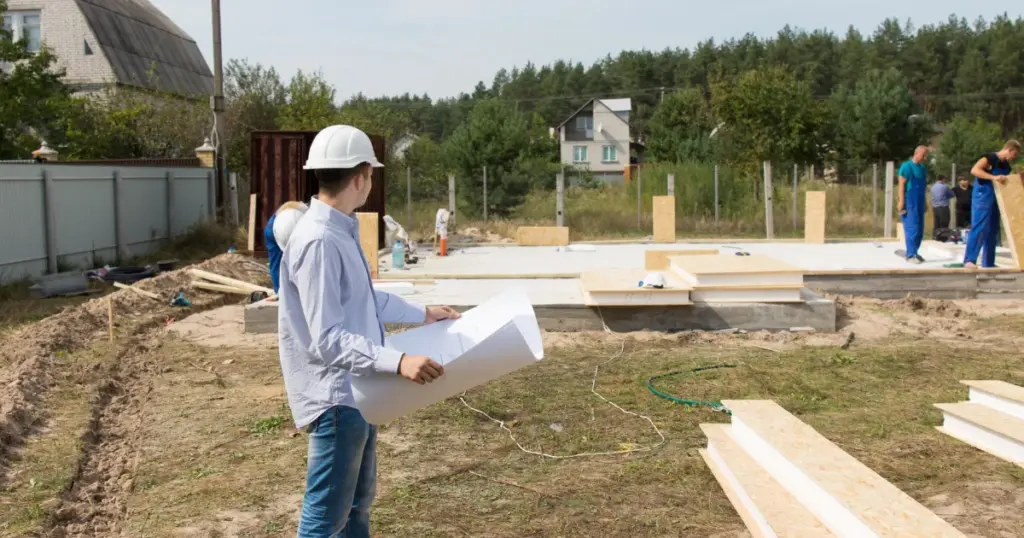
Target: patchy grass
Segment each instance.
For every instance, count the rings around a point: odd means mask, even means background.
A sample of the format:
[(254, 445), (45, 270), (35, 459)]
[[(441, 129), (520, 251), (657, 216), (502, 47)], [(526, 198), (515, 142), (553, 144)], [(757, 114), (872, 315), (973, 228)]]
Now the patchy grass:
[[(596, 390), (624, 407), (651, 416), (669, 441), (654, 450), (622, 456), (553, 460), (521, 453), (496, 424), (467, 409), (455, 398), (380, 428), (378, 496), (374, 511), (375, 536), (494, 536), (736, 536), (744, 527), (696, 451), (707, 443), (697, 425), (704, 422), (728, 422), (727, 415), (704, 408), (685, 407), (652, 396), (644, 384), (649, 377), (665, 372), (725, 363), (739, 366), (658, 380), (660, 391), (692, 399), (773, 399), (913, 497), (943, 515), (964, 532), (991, 536), (1021, 528), (1024, 518), (1011, 493), (1024, 486), (1024, 471), (934, 431), (942, 418), (932, 404), (965, 399), (959, 378), (1001, 379), (1024, 385), (1019, 352), (902, 341), (856, 343), (851, 349), (796, 347), (778, 353), (744, 346), (742, 337), (692, 345), (674, 337), (626, 339), (623, 356), (601, 367)], [(306, 438), (291, 429), (273, 350), (211, 350), (176, 341), (165, 344), (150, 360), (164, 366), (146, 403), (145, 442), (128, 504), (128, 534), (151, 536), (277, 536), (294, 533), (304, 485)], [(468, 392), (468, 403), (510, 424), (516, 437), (526, 448), (560, 456), (652, 446), (660, 440), (646, 422), (619, 412), (589, 392), (594, 368), (619, 351), (623, 344), (614, 337), (594, 334), (550, 348), (542, 363)], [(219, 364), (227, 357), (236, 361), (216, 368), (226, 381), (224, 389), (208, 384), (209, 373), (189, 366), (189, 362)]]
[(108, 346), (102, 344), (78, 353), (58, 354), (60, 372), (55, 387), (49, 392), (43, 403), (50, 412), (46, 429), (29, 438), (27, 446), (22, 447), (11, 468), (0, 472), (0, 538), (26, 536), (39, 531), (57, 504), (58, 498), (67, 487), (74, 474), (83, 445), (81, 438), (90, 429), (92, 385), (102, 380), (101, 366), (107, 361), (110, 355)]

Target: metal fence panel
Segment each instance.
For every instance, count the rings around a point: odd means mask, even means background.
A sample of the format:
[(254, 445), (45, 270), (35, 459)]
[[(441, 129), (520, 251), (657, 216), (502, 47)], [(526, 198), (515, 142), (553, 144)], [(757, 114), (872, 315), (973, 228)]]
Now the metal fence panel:
[(0, 164), (0, 235), (0, 244), (4, 245), (0, 250), (0, 282), (20, 279), (27, 275), (45, 273), (47, 256), (45, 242), (45, 234), (44, 195), (42, 174), (38, 167), (29, 167)]

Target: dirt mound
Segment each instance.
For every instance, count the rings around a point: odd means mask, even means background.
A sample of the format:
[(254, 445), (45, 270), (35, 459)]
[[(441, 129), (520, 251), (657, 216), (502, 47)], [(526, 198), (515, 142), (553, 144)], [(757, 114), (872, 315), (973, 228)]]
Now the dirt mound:
[(228, 301), (237, 300), (238, 296), (226, 297), (219, 294), (190, 290), (185, 293), (194, 307), (184, 308), (170, 306), (171, 297), (180, 289), (187, 288), (192, 279), (186, 270), (197, 268), (240, 280), (263, 283), (270, 280), (264, 265), (238, 254), (225, 254), (188, 268), (166, 273), (137, 284), (139, 289), (156, 293), (162, 297), (160, 301), (143, 297), (129, 290), (121, 290), (74, 307), (36, 323), (25, 326), (0, 340), (0, 354), (9, 366), (0, 376), (0, 471), (6, 466), (12, 448), (21, 442), (27, 429), (45, 417), (45, 411), (37, 408), (38, 401), (51, 384), (51, 368), (60, 366), (62, 353), (79, 349), (106, 335), (108, 322), (108, 300), (113, 307), (115, 326), (135, 334), (171, 319), (177, 319)]
[(864, 308), (869, 308), (885, 310), (894, 313), (906, 313), (947, 318), (962, 318), (971, 317), (971, 313), (963, 309), (954, 302), (949, 300), (931, 299), (909, 296), (895, 300), (885, 300), (842, 296), (833, 298), (836, 302), (837, 306), (845, 309)]

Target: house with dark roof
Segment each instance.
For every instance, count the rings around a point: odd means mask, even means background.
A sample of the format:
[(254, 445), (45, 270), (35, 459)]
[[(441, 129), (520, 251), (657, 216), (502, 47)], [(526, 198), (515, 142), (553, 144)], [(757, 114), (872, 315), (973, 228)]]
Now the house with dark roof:
[(561, 150), (561, 163), (566, 167), (589, 170), (595, 179), (611, 183), (621, 183), (627, 177), (632, 155), (637, 153), (638, 145), (632, 140), (629, 123), (632, 104), (630, 98), (622, 99), (591, 99), (557, 127)]
[(166, 94), (195, 98), (211, 95), (213, 91), (213, 75), (196, 42), (148, 0), (8, 0), (8, 11), (2, 14), (4, 26), (12, 32), (15, 39), (25, 38), (30, 51), (40, 51), (43, 44), (58, 57), (59, 66), (66, 70), (68, 83), (83, 92), (94, 92), (113, 85), (141, 88)]

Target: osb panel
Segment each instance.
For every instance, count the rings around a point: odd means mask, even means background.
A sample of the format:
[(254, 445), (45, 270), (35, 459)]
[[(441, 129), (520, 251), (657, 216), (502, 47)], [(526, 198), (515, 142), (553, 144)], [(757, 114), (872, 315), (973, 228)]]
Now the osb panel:
[(640, 294), (659, 294), (675, 292), (682, 290), (692, 290), (692, 287), (673, 275), (668, 273), (664, 274), (665, 288), (661, 289), (653, 288), (644, 288), (639, 286), (647, 274), (645, 270), (624, 269), (618, 270), (592, 271), (581, 273), (580, 281), (584, 291), (593, 293), (610, 292), (634, 292)]
[(710, 250), (647, 250), (645, 253), (645, 269), (649, 271), (668, 271), (670, 266), (669, 258), (675, 256), (698, 255), (718, 255), (719, 251), (715, 248)]
[(788, 273), (803, 274), (803, 270), (774, 258), (767, 256), (754, 254), (749, 256), (692, 256), (670, 257), (670, 262), (680, 269), (693, 275), (712, 274), (747, 274)]
[(1012, 251), (1015, 268), (1021, 269), (1021, 256), (1024, 256), (1024, 178), (1020, 175), (1011, 175), (1005, 184), (995, 183), (995, 189), (1001, 215), (1004, 230), (1010, 247)]
[(825, 243), (826, 233), (826, 220), (827, 216), (826, 195), (826, 191), (810, 191), (806, 193), (805, 216), (805, 243), (821, 244)]
[(653, 241), (659, 243), (674, 243), (676, 239), (675, 196), (655, 196), (653, 199)]
[(517, 230), (517, 244), (520, 246), (567, 246), (569, 243), (569, 231), (568, 227), (559, 227), (555, 226), (551, 227), (534, 226), (532, 227), (519, 227)]
[(896, 225), (897, 229), (897, 240), (900, 242), (905, 242), (906, 238), (903, 223), (898, 221)]
[(360, 232), (360, 242), (369, 266), (372, 278), (377, 278), (379, 273), (378, 246), (378, 213), (356, 213), (358, 219)]

